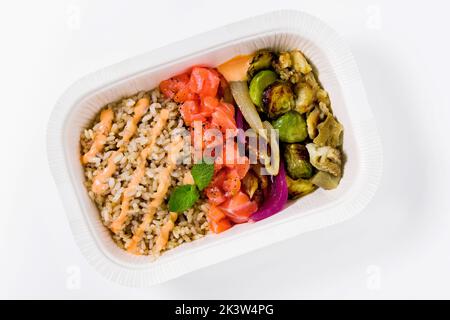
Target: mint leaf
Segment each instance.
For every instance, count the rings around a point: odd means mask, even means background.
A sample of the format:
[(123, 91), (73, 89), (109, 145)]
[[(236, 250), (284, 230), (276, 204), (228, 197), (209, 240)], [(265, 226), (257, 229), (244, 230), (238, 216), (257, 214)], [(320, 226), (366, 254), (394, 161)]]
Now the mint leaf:
[(199, 190), (202, 190), (208, 186), (212, 179), (214, 172), (214, 164), (212, 163), (200, 162), (202, 163), (194, 164), (192, 168), (191, 173), (196, 184)]
[(180, 213), (185, 211), (192, 207), (199, 198), (199, 193), (195, 185), (183, 185), (175, 188), (171, 195), (168, 204), (170, 212), (176, 212)]

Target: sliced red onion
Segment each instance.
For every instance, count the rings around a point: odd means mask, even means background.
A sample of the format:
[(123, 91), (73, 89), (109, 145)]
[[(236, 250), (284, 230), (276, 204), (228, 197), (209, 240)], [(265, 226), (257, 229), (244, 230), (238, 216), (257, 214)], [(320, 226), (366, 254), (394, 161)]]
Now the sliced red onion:
[(284, 207), (287, 202), (288, 198), (288, 189), (286, 179), (286, 175), (283, 161), (280, 161), (279, 174), (271, 177), (271, 183), (269, 187), (270, 189), (264, 202), (260, 208), (251, 216), (249, 221), (254, 222), (262, 220), (267, 218), (281, 211)]
[(236, 107), (235, 109), (236, 113), (236, 122), (237, 128), (244, 130), (244, 131), (248, 129), (249, 127), (248, 123), (246, 121), (243, 116), (242, 112), (241, 112), (240, 108)]

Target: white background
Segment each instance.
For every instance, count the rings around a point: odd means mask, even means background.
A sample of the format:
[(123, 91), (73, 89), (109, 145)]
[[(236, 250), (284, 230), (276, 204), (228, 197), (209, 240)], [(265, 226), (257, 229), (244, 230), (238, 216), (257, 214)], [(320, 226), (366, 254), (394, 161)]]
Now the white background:
[[(0, 124), (1, 149), (0, 212), (0, 298), (145, 298), (149, 299), (216, 298), (450, 298), (450, 172), (449, 33), (450, 27), (448, 1), (264, 1), (165, 1), (72, 1), (2, 1), (0, 11), (0, 77), (1, 81)], [(378, 124), (384, 151), (384, 171), (380, 187), (372, 202), (360, 215), (344, 223), (282, 242), (148, 289), (125, 288), (102, 278), (85, 260), (74, 243), (63, 209), (48, 167), (45, 146), (46, 123), (58, 96), (73, 82), (89, 72), (175, 41), (254, 15), (276, 9), (298, 9), (316, 15), (337, 30), (349, 44), (356, 58)]]

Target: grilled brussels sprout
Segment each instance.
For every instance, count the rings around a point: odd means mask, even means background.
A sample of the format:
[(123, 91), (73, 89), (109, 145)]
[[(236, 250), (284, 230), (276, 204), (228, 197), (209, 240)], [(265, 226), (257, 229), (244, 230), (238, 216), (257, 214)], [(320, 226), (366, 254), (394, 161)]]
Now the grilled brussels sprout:
[(286, 169), (289, 176), (294, 179), (304, 178), (308, 178), (312, 177), (313, 173), (313, 168), (309, 161), (309, 155), (306, 147), (300, 144), (289, 144), (285, 146), (284, 154), (284, 158), (286, 163)]
[(291, 110), (286, 113), (275, 120), (272, 124), (274, 128), (279, 130), (279, 137), (280, 141), (290, 143), (294, 143), (301, 142), (306, 139), (308, 135), (306, 122), (301, 114), (295, 111)]
[(268, 70), (262, 70), (257, 73), (253, 78), (250, 83), (249, 90), (249, 94), (252, 101), (257, 107), (259, 112), (263, 112), (263, 101), (262, 103), (263, 92), (265, 88), (277, 80), (278, 76), (274, 71)]
[(294, 77), (293, 82), (296, 80), (295, 73), (292, 69), (292, 61), (289, 52), (281, 52), (279, 55), (277, 60), (273, 62), (273, 65), (275, 69), (280, 76), (280, 78), (286, 81), (288, 81), (293, 77)]
[(314, 103), (314, 92), (312, 88), (306, 83), (302, 82), (303, 83), (298, 83), (295, 88), (295, 91), (297, 98), (295, 102), (295, 110), (303, 114), (311, 110), (314, 106), (313, 101)]
[(324, 189), (327, 190), (335, 189), (339, 184), (341, 178), (339, 177), (334, 176), (327, 172), (322, 171), (318, 171), (311, 180), (311, 182), (315, 185)]
[(276, 81), (270, 85), (264, 90), (262, 99), (264, 108), (269, 118), (273, 119), (291, 110), (294, 106), (294, 95), (290, 83), (283, 81)]
[(297, 199), (310, 193), (316, 190), (317, 188), (311, 181), (302, 179), (295, 179), (297, 180), (292, 179), (288, 176), (286, 176), (286, 179), (288, 187), (289, 198), (293, 199)]
[(306, 145), (309, 154), (310, 162), (314, 167), (321, 171), (327, 172), (337, 177), (341, 177), (342, 167), (342, 159), (341, 152), (337, 149), (327, 146), (320, 147), (312, 143)]
[(343, 126), (334, 118), (332, 114), (328, 114), (328, 115), (324, 122), (320, 123), (317, 127), (318, 131), (318, 134), (313, 141), (316, 145), (321, 146), (339, 147), (342, 143)]
[(299, 50), (295, 50), (290, 52), (292, 62), (294, 70), (303, 74), (306, 74), (312, 71), (312, 67), (309, 64), (306, 59), (303, 55)]
[(279, 58), (274, 61), (273, 65), (275, 69), (280, 76), (280, 78), (284, 80), (289, 81), (295, 84), (301, 81), (304, 75), (311, 73), (312, 68), (309, 64), (306, 59), (300, 51), (295, 50), (288, 52), (281, 52), (278, 57)]
[(247, 72), (249, 79), (253, 78), (254, 75), (260, 70), (272, 68), (271, 67), (273, 59), (274, 61), (275, 55), (273, 52), (266, 50), (262, 50), (258, 52), (257, 52), (255, 56), (253, 58), (250, 64), (249, 68)]

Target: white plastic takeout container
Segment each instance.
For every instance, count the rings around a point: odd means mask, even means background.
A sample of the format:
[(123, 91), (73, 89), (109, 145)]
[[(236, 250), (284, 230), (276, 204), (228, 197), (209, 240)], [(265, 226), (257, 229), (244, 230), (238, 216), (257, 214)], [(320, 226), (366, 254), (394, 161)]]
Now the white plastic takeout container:
[[(374, 118), (370, 109), (354, 59), (347, 45), (331, 28), (318, 19), (302, 12), (292, 11), (279, 11), (247, 19), (152, 51), (116, 64), (88, 75), (75, 83), (61, 96), (54, 109), (48, 125), (48, 157), (51, 169), (63, 202), (75, 241), (86, 258), (103, 276), (124, 285), (138, 287), (147, 287), (297, 235), (329, 226), (353, 217), (365, 207), (375, 193), (382, 171), (382, 152)], [(344, 176), (338, 188), (331, 191), (319, 190), (291, 204), (280, 213), (260, 222), (237, 225), (228, 231), (218, 235), (209, 235), (199, 240), (182, 245), (165, 253), (157, 261), (145, 256), (133, 256), (116, 246), (107, 230), (100, 221), (98, 210), (90, 199), (84, 186), (83, 168), (80, 162), (79, 138), (82, 131), (105, 104), (140, 91), (154, 88), (163, 80), (179, 73), (193, 65), (203, 64), (215, 66), (239, 54), (247, 54), (263, 48), (271, 48), (275, 50), (288, 50), (297, 48), (303, 51), (317, 70), (319, 79), (330, 95), (333, 111), (344, 127), (344, 149), (346, 160)]]

